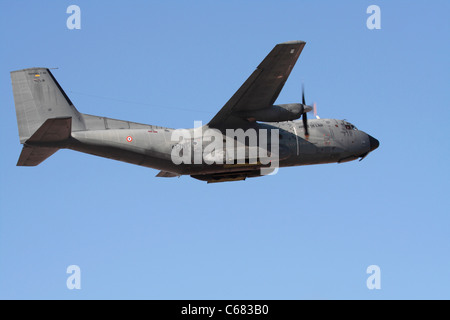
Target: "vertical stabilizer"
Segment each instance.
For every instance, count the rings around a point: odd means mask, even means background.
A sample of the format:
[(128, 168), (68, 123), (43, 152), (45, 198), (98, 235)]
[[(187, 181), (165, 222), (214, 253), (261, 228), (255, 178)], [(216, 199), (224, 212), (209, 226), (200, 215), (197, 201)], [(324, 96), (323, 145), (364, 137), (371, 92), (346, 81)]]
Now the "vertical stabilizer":
[(81, 115), (76, 109), (66, 94), (60, 86), (48, 68), (31, 68), (11, 72), (11, 76), (16, 112), (19, 132), (20, 142), (24, 143), (42, 126), (47, 119), (53, 118), (72, 117), (72, 128), (74, 131), (85, 130), (84, 120)]

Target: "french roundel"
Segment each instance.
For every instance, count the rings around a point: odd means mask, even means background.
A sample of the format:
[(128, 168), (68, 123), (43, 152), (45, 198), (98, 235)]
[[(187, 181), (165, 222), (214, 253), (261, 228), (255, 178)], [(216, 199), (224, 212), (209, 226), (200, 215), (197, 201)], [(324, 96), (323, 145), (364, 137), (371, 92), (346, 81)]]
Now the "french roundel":
[(128, 141), (126, 142), (132, 142), (133, 140), (134, 139), (130, 136), (127, 136), (126, 140)]

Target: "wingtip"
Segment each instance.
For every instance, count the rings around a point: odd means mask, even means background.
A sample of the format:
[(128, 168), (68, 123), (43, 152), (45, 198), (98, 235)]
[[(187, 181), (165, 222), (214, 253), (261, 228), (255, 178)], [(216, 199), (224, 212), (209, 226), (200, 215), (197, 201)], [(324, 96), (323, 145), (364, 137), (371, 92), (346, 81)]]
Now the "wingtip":
[(295, 40), (293, 41), (289, 41), (281, 43), (279, 44), (281, 45), (285, 45), (300, 44), (304, 44), (307, 42), (299, 40)]

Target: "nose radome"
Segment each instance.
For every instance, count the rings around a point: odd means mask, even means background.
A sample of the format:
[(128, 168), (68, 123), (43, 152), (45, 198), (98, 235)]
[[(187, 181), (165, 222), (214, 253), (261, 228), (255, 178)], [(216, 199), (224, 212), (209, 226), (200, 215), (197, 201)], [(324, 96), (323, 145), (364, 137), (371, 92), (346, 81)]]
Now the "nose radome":
[(372, 151), (378, 148), (380, 143), (379, 142), (379, 141), (370, 135), (368, 135), (369, 139), (370, 147), (370, 151)]

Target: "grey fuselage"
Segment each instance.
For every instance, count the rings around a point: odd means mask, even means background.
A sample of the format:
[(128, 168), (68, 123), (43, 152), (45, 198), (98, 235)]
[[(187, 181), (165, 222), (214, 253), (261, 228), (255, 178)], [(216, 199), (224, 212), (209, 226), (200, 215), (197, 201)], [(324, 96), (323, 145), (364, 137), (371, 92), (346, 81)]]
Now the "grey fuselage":
[[(58, 147), (66, 148), (82, 152), (181, 175), (202, 175), (236, 171), (241, 171), (243, 166), (238, 164), (232, 165), (222, 164), (175, 164), (172, 159), (172, 148), (178, 143), (172, 136), (174, 129), (157, 126), (139, 124), (125, 121), (87, 115), (82, 115), (87, 130), (77, 131), (73, 130), (70, 139)], [(349, 161), (364, 157), (378, 146), (378, 141), (362, 131), (358, 130), (351, 124), (343, 120), (327, 119), (312, 119), (308, 121), (309, 133), (308, 140), (305, 136), (302, 121), (289, 121), (277, 123), (249, 123), (247, 128), (272, 130), (279, 129), (280, 158), (279, 167), (283, 167), (342, 162)], [(258, 169), (258, 163), (253, 166), (246, 164), (246, 169)], [(189, 129), (192, 133), (195, 129)]]

